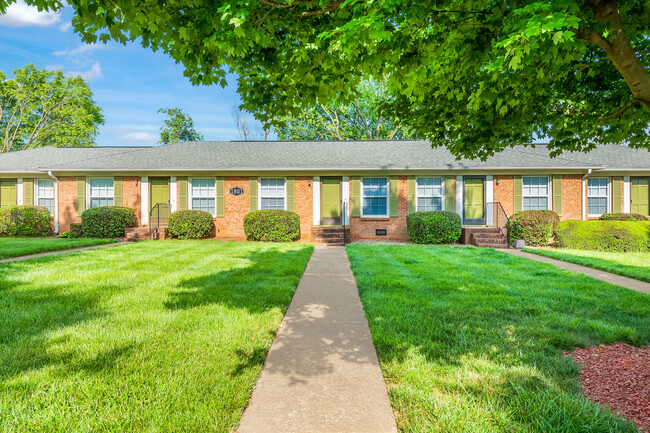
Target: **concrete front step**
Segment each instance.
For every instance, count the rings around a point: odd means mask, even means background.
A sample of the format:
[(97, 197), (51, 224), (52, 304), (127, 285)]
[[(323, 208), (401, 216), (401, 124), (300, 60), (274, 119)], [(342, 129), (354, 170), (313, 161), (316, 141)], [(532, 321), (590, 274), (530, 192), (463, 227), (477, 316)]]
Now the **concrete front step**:
[(474, 244), (474, 245), (480, 248), (488, 248), (503, 249), (507, 249), (508, 247), (507, 242), (478, 242)]

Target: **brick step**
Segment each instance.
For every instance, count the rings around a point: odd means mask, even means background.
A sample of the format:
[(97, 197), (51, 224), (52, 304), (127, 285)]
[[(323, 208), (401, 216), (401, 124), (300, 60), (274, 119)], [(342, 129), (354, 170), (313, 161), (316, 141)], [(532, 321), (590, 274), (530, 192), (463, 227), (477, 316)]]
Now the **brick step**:
[(316, 233), (312, 236), (317, 239), (321, 239), (344, 238), (345, 234), (342, 232), (338, 233)]
[(473, 233), (472, 232), (471, 237), (478, 239), (489, 238), (502, 238), (503, 236), (500, 232), (498, 233)]

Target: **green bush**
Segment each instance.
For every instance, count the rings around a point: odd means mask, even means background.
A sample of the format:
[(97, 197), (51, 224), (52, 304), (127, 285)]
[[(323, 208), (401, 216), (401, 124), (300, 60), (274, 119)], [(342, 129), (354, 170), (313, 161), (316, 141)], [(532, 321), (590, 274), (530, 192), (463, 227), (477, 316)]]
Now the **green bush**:
[(253, 241), (289, 242), (300, 238), (300, 217), (295, 212), (280, 210), (258, 210), (246, 214), (243, 221), (244, 231), (248, 240)]
[(65, 239), (71, 238), (74, 236), (72, 236), (70, 231), (65, 231), (67, 232), (63, 232), (59, 233), (57, 237)]
[(647, 221), (648, 217), (640, 214), (626, 213), (603, 213), (599, 218), (599, 220), (622, 221)]
[(213, 218), (211, 214), (207, 212), (198, 210), (183, 210), (174, 212), (169, 216), (168, 223), (168, 233), (171, 238), (186, 239), (201, 239), (210, 237), (213, 227)]
[(79, 238), (83, 237), (83, 228), (82, 223), (71, 223), (70, 226), (70, 237), (73, 238)]
[(457, 242), (461, 236), (462, 226), (461, 216), (453, 212), (443, 211), (421, 211), (407, 215), (407, 233), (410, 240), (417, 243), (424, 244), (448, 244)]
[(82, 213), (81, 222), (83, 237), (92, 238), (115, 238), (124, 237), (126, 228), (135, 226), (137, 221), (133, 209), (127, 207), (113, 206), (106, 206), (88, 209)]
[(611, 252), (644, 252), (650, 250), (650, 222), (644, 221), (606, 221), (594, 220), (592, 221), (564, 221), (559, 224), (555, 233), (555, 246), (560, 248), (581, 249)]
[(0, 208), (0, 236), (36, 237), (37, 236), (51, 236), (52, 230), (49, 211), (43, 207), (24, 205), (26, 206), (13, 206)]
[(509, 229), (511, 242), (515, 240), (524, 240), (526, 245), (535, 246), (547, 246), (550, 242), (556, 228), (559, 222), (559, 216), (555, 212), (548, 210), (528, 210), (518, 212), (512, 215), (509, 220), (507, 227)]

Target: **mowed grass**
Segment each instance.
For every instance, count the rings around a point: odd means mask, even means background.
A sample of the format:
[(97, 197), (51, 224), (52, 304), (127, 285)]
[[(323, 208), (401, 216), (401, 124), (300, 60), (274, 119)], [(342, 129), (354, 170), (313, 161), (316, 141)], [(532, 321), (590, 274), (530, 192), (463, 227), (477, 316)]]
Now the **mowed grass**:
[(229, 432), (235, 428), (247, 403), (267, 352), (313, 250), (312, 245), (189, 241), (172, 242), (144, 242), (0, 265), (0, 432)]
[(112, 243), (116, 241), (113, 239), (94, 239), (76, 238), (72, 239), (54, 238), (0, 238), (0, 259), (16, 257), (33, 254), (63, 250)]
[(636, 432), (634, 425), (581, 397), (579, 381), (579, 366), (562, 352), (576, 347), (621, 341), (637, 345), (647, 344), (650, 338), (650, 296), (642, 294), (544, 264), (487, 249), (452, 247), (353, 245), (347, 248), (400, 431), (405, 432)]
[(557, 259), (593, 268), (644, 281), (650, 282), (650, 252), (605, 252), (585, 250), (559, 249), (547, 250), (549, 249), (525, 249), (526, 252)]

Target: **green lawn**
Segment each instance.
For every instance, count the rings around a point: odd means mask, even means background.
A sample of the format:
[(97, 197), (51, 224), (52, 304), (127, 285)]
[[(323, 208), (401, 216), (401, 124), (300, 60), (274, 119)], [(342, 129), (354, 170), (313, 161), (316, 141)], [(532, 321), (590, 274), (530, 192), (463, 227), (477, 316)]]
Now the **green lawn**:
[(549, 249), (525, 249), (526, 252), (557, 259), (614, 273), (620, 275), (644, 281), (650, 282), (650, 252), (629, 252), (621, 253), (605, 252), (585, 250), (559, 249), (547, 250)]
[(15, 257), (39, 253), (70, 249), (97, 245), (116, 242), (114, 239), (94, 239), (76, 238), (72, 239), (54, 238), (0, 238), (0, 259)]
[(615, 286), (544, 264), (487, 249), (452, 247), (353, 245), (347, 248), (400, 431), (407, 432), (636, 432), (635, 426), (581, 397), (578, 364), (561, 353), (576, 347), (621, 341), (638, 345), (647, 344), (650, 339), (650, 296)]
[(153, 241), (0, 265), (0, 432), (7, 432), (228, 432), (234, 429), (249, 398), (267, 352), (313, 250), (312, 245), (201, 241), (158, 242)]

